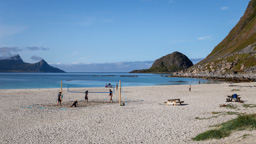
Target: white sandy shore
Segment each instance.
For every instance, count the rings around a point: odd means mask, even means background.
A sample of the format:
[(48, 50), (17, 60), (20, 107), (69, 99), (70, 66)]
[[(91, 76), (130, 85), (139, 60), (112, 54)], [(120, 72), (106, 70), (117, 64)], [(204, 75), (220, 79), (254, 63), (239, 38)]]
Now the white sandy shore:
[[(102, 94), (89, 93), (89, 104), (82, 103), (85, 94), (68, 93), (64, 88), (64, 100), (63, 106), (55, 106), (59, 89), (33, 89), (11, 90), (0, 90), (0, 143), (39, 143), (43, 144), (50, 143), (148, 143), (174, 144), (191, 143), (255, 143), (256, 139), (256, 131), (241, 131), (233, 133), (229, 137), (219, 140), (212, 140), (196, 142), (191, 139), (196, 135), (207, 130), (214, 129), (212, 125), (219, 124), (237, 117), (236, 115), (228, 115), (223, 113), (215, 114), (211, 112), (226, 112), (230, 111), (251, 114), (256, 112), (256, 108), (244, 108), (241, 103), (231, 102), (239, 107), (236, 109), (219, 108), (219, 104), (226, 104), (226, 96), (235, 93), (240, 95), (246, 104), (256, 104), (256, 87), (244, 87), (246, 86), (256, 86), (256, 83), (241, 83), (236, 85), (244, 86), (242, 87), (229, 87), (229, 84), (192, 85), (192, 91), (188, 92), (188, 86), (184, 85), (144, 87), (127, 87), (123, 88), (124, 91), (122, 99), (129, 100), (127, 105), (121, 107), (117, 102), (111, 104), (105, 99), (109, 99), (108, 94)], [(182, 106), (167, 106), (163, 103), (171, 98), (180, 98), (186, 103)], [(67, 107), (75, 100), (79, 100), (79, 105), (75, 108)], [(103, 89), (88, 88), (89, 91), (102, 91)], [(115, 93), (113, 99), (118, 100), (118, 94)], [(240, 91), (231, 92), (234, 89), (239, 89)], [(86, 89), (76, 89), (83, 91)], [(250, 134), (244, 138), (245, 134)]]

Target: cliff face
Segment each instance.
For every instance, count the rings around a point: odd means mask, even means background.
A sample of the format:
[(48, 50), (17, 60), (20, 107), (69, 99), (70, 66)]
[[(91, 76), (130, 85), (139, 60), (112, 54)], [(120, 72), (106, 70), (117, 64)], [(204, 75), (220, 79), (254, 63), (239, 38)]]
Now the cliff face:
[(64, 71), (57, 68), (51, 66), (46, 62), (43, 60), (42, 60), (39, 62), (34, 64), (24, 63), (20, 56), (18, 55), (11, 57), (7, 59), (0, 60), (0, 72), (46, 72), (59, 73), (63, 73)]
[(173, 52), (175, 53), (169, 54), (158, 59), (154, 62), (150, 69), (139, 70), (131, 71), (134, 73), (146, 72), (151, 73), (171, 72), (174, 72), (186, 69), (194, 65), (193, 64), (188, 58), (188, 57), (183, 54), (178, 52)]
[(209, 76), (213, 75), (218, 76), (229, 74), (231, 75), (236, 74), (249, 74), (256, 73), (256, 0), (251, 0), (244, 14), (236, 25), (229, 33), (223, 41), (217, 45), (209, 55), (203, 60), (194, 66), (190, 68), (186, 72), (182, 72), (179, 74), (192, 75), (202, 75)]

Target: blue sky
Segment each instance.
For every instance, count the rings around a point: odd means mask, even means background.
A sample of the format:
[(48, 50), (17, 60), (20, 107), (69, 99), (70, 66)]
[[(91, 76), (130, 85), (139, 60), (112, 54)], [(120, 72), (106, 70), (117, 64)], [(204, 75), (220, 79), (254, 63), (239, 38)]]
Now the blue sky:
[[(59, 66), (67, 71), (88, 71), (88, 67), (82, 69), (76, 70), (75, 66), (94, 65), (106, 66), (110, 68), (112, 64), (119, 65), (123, 63), (131, 63), (130, 68), (122, 71), (128, 71), (139, 63), (140, 67), (133, 68), (149, 68), (149, 62), (176, 51), (178, 51), (186, 55), (191, 59), (204, 58), (209, 54), (218, 43), (222, 41), (229, 32), (235, 25), (243, 14), (250, 0), (78, 0), (74, 1), (68, 0), (0, 0), (0, 57), (5, 57), (19, 53), (25, 62), (34, 63), (43, 58), (49, 63), (55, 66)], [(92, 66), (89, 71), (93, 71)]]

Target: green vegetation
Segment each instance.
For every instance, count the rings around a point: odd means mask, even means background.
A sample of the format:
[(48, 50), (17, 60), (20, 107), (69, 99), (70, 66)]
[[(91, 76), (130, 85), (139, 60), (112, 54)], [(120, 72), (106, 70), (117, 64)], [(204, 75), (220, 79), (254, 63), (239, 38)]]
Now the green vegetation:
[(229, 133), (224, 132), (226, 131), (216, 130), (216, 129), (214, 130), (210, 130), (205, 132), (198, 135), (194, 138), (193, 139), (194, 141), (198, 141), (210, 139), (216, 138), (214, 139), (221, 139), (221, 138), (229, 136)]
[(196, 136), (193, 140), (198, 141), (210, 139), (220, 139), (228, 136), (234, 131), (236, 131), (248, 129), (256, 129), (256, 114), (251, 114), (253, 115), (247, 115), (239, 116), (235, 119), (228, 121), (224, 123), (220, 124), (220, 128), (218, 129), (210, 130), (200, 134)]
[(147, 71), (152, 72), (168, 72), (168, 69), (165, 67), (154, 67), (156, 68), (151, 68)]
[(252, 108), (256, 107), (256, 104), (244, 104), (243, 107), (248, 108)]
[(237, 106), (232, 104), (228, 104), (227, 103), (226, 108), (231, 109), (236, 109), (237, 107)]
[(195, 119), (200, 120), (210, 119), (213, 118), (217, 118), (219, 116), (211, 116), (213, 117), (203, 118), (195, 117)]
[[(251, 44), (255, 43), (256, 42), (255, 39), (256, 33), (255, 33), (248, 38), (242, 41), (237, 42), (237, 44), (230, 50), (232, 50), (231, 53), (234, 52), (241, 50)], [(244, 33), (239, 34), (241, 35)]]
[(221, 112), (212, 112), (212, 114), (219, 114), (223, 112)]
[[(216, 118), (222, 115), (239, 115), (242, 113), (229, 111), (227, 112), (212, 112), (212, 114), (216, 115), (214, 116), (213, 116), (206, 118), (195, 117), (195, 119), (200, 120), (205, 120), (209, 119)], [(217, 115), (218, 114), (220, 115)]]
[[(256, 24), (256, 0), (251, 0), (244, 14), (240, 20), (236, 25), (229, 33), (223, 41), (217, 45), (207, 57), (207, 58), (198, 64), (203, 65), (203, 70), (206, 70), (211, 71), (210, 67), (209, 69), (209, 64), (211, 64), (212, 68), (215, 70), (219, 70), (223, 67), (221, 67), (223, 61), (229, 62), (233, 64), (232, 65), (231, 68), (226, 70), (225, 72), (234, 72), (232, 71), (242, 72), (247, 68), (249, 68), (256, 65), (256, 59), (254, 55), (255, 54), (237, 54), (230, 56), (227, 55), (233, 54), (242, 50), (248, 46), (255, 43), (256, 41), (255, 22)], [(253, 48), (254, 51), (256, 51), (256, 48)]]
[[(225, 59), (218, 60), (214, 62), (215, 65), (219, 63), (221, 63), (221, 61), (227, 61), (228, 63), (232, 63), (234, 64), (232, 68), (229, 70), (239, 71), (243, 71), (243, 69), (251, 67), (256, 65), (256, 59), (253, 55), (249, 54), (236, 54), (234, 55), (233, 55), (229, 57), (223, 58)], [(242, 69), (241, 70), (243, 64), (244, 68)]]
[(232, 91), (240, 91), (240, 89), (232, 89)]
[[(234, 54), (236, 55), (232, 55), (232, 56), (220, 59), (217, 60), (213, 62), (214, 64), (215, 65), (222, 62), (226, 60), (228, 62), (235, 63), (235, 64), (232, 69), (233, 70), (238, 71), (242, 71), (243, 69), (251, 67), (256, 65), (256, 57), (255, 59), (254, 55), (248, 54)], [(240, 50), (241, 50), (249, 45), (254, 43), (256, 38), (256, 34), (253, 35), (245, 41), (243, 41), (240, 45), (234, 46), (234, 50), (232, 52), (228, 52), (231, 53), (236, 52)], [(243, 64), (244, 66), (244, 67), (242, 70), (241, 67)]]
[(251, 134), (245, 134), (241, 137), (244, 139), (249, 136), (251, 136)]
[(228, 115), (239, 115), (241, 113), (237, 112), (229, 112), (231, 111), (225, 113)]

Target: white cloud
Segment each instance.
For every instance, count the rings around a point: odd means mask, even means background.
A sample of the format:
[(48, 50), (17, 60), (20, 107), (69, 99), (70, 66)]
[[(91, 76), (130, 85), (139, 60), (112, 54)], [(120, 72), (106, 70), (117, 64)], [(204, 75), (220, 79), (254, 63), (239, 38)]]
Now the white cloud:
[(17, 52), (21, 51), (23, 50), (17, 47), (0, 47), (0, 57), (1, 59), (10, 57), (17, 54)]
[(30, 46), (30, 47), (25, 48), (32, 51), (38, 50), (42, 50), (45, 51), (49, 50), (49, 48), (41, 47), (34, 46)]
[(197, 40), (203, 40), (210, 39), (212, 37), (210, 36), (204, 36), (202, 37), (198, 37)]
[(39, 61), (43, 59), (44, 58), (42, 58), (38, 56), (35, 56), (35, 55), (30, 58), (35, 61)]
[(226, 6), (224, 6), (219, 9), (224, 10), (228, 10), (230, 8)]
[[(40, 51), (45, 51), (49, 50), (49, 48), (41, 47), (34, 46), (30, 47), (23, 47), (25, 48), (16, 47), (0, 46), (0, 57), (1, 59), (6, 58), (8, 58), (15, 55), (19, 54), (19, 52), (26, 51), (26, 50), (31, 51), (37, 51), (42, 50)], [(32, 56), (31, 59), (34, 60), (39, 60), (39, 57)]]

